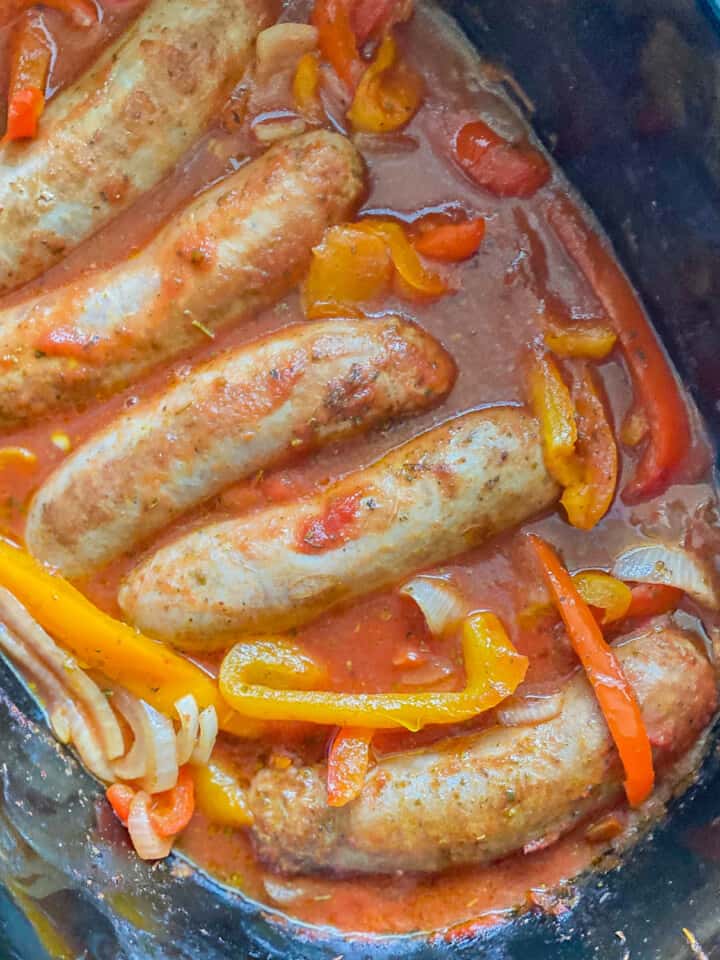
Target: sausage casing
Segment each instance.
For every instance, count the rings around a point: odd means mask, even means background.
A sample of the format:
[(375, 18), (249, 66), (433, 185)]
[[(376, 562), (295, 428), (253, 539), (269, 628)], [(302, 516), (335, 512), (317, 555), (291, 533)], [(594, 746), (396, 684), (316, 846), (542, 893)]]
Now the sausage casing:
[(204, 0), (203, 4), (183, 0), (153, 0), (144, 12), (77, 82), (51, 100), (43, 116), (38, 137), (32, 141), (0, 145), (0, 295), (38, 275), (160, 181), (209, 124), (247, 65), (256, 34), (268, 23), (268, 13), (261, 0)]
[[(295, 767), (284, 771), (265, 769), (256, 775), (250, 795), (256, 844), (262, 858), (285, 872), (328, 870), (369, 872), (436, 871), (454, 864), (489, 862), (563, 834), (579, 822), (623, 798), (623, 769), (593, 692), (584, 676), (578, 676), (564, 688), (562, 709), (556, 718), (534, 726), (490, 729), (410, 753), (384, 759), (369, 773), (360, 796), (342, 809), (327, 805), (324, 767)], [(685, 752), (695, 741), (712, 716), (717, 700), (713, 668), (688, 636), (673, 627), (658, 624), (615, 650), (640, 703), (658, 771)]]
[(142, 405), (120, 415), (108, 427), (89, 439), (56, 471), (36, 495), (29, 513), (25, 537), (30, 551), (68, 576), (79, 576), (123, 553), (168, 524), (177, 516), (231, 484), (294, 454), (340, 440), (389, 418), (425, 409), (449, 391), (454, 381), (454, 363), (437, 341), (410, 322), (393, 317), (380, 320), (337, 320), (294, 325), (248, 345), (221, 353)]
[(553, 503), (559, 491), (545, 468), (536, 421), (519, 407), (498, 407), (465, 414), (416, 438), (361, 472), (351, 474), (315, 496), (258, 512), (246, 518), (213, 524), (183, 537), (160, 550), (132, 572), (120, 590), (119, 601), (128, 619), (146, 632), (182, 643), (207, 640), (209, 636), (291, 628), (311, 619), (324, 610), (393, 583), (421, 567), (443, 561), (544, 510)]
[(200, 196), (166, 226), (141, 254), (115, 267), (85, 274), (63, 287), (0, 312), (0, 429), (27, 422), (57, 409), (83, 405), (135, 381), (157, 365), (201, 343), (207, 343), (207, 335), (250, 314), (282, 295), (296, 283), (327, 226), (347, 217), (360, 196), (363, 184), (359, 157), (348, 139), (320, 130), (280, 144)]

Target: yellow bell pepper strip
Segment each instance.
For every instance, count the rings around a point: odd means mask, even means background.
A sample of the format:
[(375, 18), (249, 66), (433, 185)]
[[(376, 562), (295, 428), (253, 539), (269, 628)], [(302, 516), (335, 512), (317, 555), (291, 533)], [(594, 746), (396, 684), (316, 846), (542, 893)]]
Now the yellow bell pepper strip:
[(572, 392), (578, 432), (578, 439), (576, 447), (576, 462), (579, 466), (580, 477), (575, 481), (566, 486), (561, 498), (561, 502), (566, 511), (569, 522), (579, 529), (590, 530), (600, 521), (610, 508), (616, 491), (619, 467), (617, 446), (600, 391), (590, 369), (583, 365), (574, 371)]
[(572, 578), (577, 591), (587, 605), (602, 611), (602, 624), (608, 624), (624, 618), (627, 614), (632, 602), (632, 593), (630, 587), (622, 581), (605, 572), (596, 570), (588, 570), (575, 573)]
[(361, 74), (363, 65), (358, 52), (356, 39), (352, 29), (347, 0), (316, 0), (311, 21), (318, 30), (318, 43), (323, 59), (328, 62), (350, 93), (354, 91)]
[(298, 110), (307, 117), (314, 118), (320, 114), (320, 104), (318, 93), (320, 74), (317, 54), (313, 52), (308, 52), (301, 57), (297, 65), (293, 80), (293, 97)]
[(513, 692), (524, 678), (529, 661), (515, 650), (498, 618), (491, 613), (481, 612), (466, 618), (463, 625), (463, 647), (467, 679), (465, 689), (459, 692), (399, 693), (363, 694), (279, 688), (253, 681), (259, 668), (254, 665), (252, 644), (237, 644), (225, 657), (219, 673), (220, 691), (230, 705), (244, 716), (283, 721), (298, 721), (328, 725), (384, 729), (402, 728), (415, 732), (430, 723), (452, 723), (466, 720), (495, 706)]
[(385, 240), (398, 277), (402, 284), (402, 290), (411, 296), (416, 295), (429, 298), (439, 297), (448, 292), (450, 288), (441, 276), (426, 269), (423, 265), (417, 253), (400, 224), (391, 220), (369, 218), (356, 224), (358, 228)]
[(355, 130), (368, 133), (384, 133), (399, 130), (409, 122), (420, 107), (423, 93), (422, 79), (398, 56), (397, 45), (389, 32), (383, 39), (373, 61), (362, 75), (347, 116)]
[(298, 645), (279, 636), (272, 636), (239, 642), (226, 656), (223, 665), (231, 657), (232, 669), (242, 675), (242, 683), (271, 688), (277, 690), (313, 690), (329, 682), (328, 672), (325, 667), (309, 655)]
[(623, 492), (623, 500), (634, 502), (656, 495), (666, 488), (688, 453), (692, 436), (687, 409), (679, 384), (630, 284), (610, 252), (588, 225), (573, 203), (566, 197), (556, 195), (547, 206), (548, 221), (569, 256), (580, 269), (602, 305), (609, 320), (616, 332), (633, 381), (636, 402), (645, 414), (648, 424), (648, 437), (634, 476)]
[(362, 728), (343, 727), (335, 734), (329, 749), (327, 765), (327, 801), (329, 806), (338, 807), (343, 806), (358, 796), (361, 792), (370, 763), (370, 748), (374, 731)]
[(251, 825), (253, 821), (253, 816), (248, 803), (246, 792), (233, 774), (230, 767), (221, 760), (214, 757), (207, 764), (195, 766), (193, 770), (195, 783), (195, 799), (197, 809), (212, 823), (233, 828), (239, 828)]
[(619, 753), (625, 772), (625, 790), (630, 806), (638, 806), (650, 795), (654, 785), (654, 773), (652, 751), (637, 699), (611, 647), (607, 644), (591, 611), (580, 595), (568, 573), (550, 545), (533, 533), (528, 538), (534, 549), (541, 566), (544, 578), (566, 627), (570, 641), (585, 670)]
[(384, 238), (368, 231), (360, 225), (348, 224), (328, 228), (320, 244), (313, 249), (311, 264), (303, 288), (303, 302), (306, 316), (311, 320), (357, 312), (357, 307), (382, 295), (389, 289), (393, 268), (387, 244)]
[(613, 349), (617, 340), (617, 334), (608, 326), (596, 323), (574, 323), (562, 326), (550, 321), (544, 335), (545, 344), (554, 353), (559, 356), (599, 360), (605, 359)]
[(44, 110), (46, 85), (53, 53), (48, 36), (41, 18), (31, 12), (24, 17), (19, 26), (12, 45), (6, 128), (4, 139), (10, 141), (33, 138), (37, 136), (39, 118)]
[(539, 421), (545, 461), (549, 472), (557, 482), (566, 487), (581, 481), (581, 474), (575, 456), (578, 435), (575, 411), (570, 392), (553, 358), (543, 351), (539, 350), (533, 354), (528, 379), (528, 389), (531, 408)]
[(32, 451), (27, 448), (20, 446), (9, 446), (0, 448), (0, 468), (7, 466), (19, 466), (31, 468), (37, 464), (37, 455)]
[(215, 705), (221, 729), (243, 737), (257, 737), (263, 732), (264, 726), (234, 714), (220, 696), (216, 682), (196, 666), (162, 644), (144, 636), (128, 625), (111, 617), (96, 607), (65, 579), (51, 572), (27, 553), (0, 538), (0, 584), (15, 595), (18, 599), (57, 642), (76, 656), (84, 666), (97, 670), (109, 679), (117, 682), (168, 716), (173, 717), (175, 700), (188, 693), (193, 693), (200, 709)]

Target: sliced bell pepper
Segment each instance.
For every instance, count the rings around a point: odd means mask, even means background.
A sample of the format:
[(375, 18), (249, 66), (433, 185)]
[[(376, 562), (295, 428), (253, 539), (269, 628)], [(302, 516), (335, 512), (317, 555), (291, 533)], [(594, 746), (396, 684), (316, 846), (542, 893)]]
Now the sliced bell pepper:
[(31, 12), (24, 16), (13, 39), (11, 54), (11, 64), (5, 140), (10, 141), (33, 138), (37, 136), (39, 118), (44, 110), (46, 84), (53, 53), (47, 33), (40, 17)]
[(245, 716), (270, 720), (297, 721), (329, 725), (381, 729), (404, 728), (414, 732), (431, 723), (453, 723), (468, 719), (495, 706), (513, 692), (524, 678), (528, 664), (527, 658), (517, 653), (498, 618), (483, 611), (466, 618), (463, 625), (463, 646), (467, 679), (464, 691), (454, 692), (361, 694), (294, 689), (279, 689), (267, 683), (256, 683), (259, 668), (254, 661), (253, 644), (239, 643), (228, 652), (223, 661), (219, 676), (221, 693), (232, 707)]
[(601, 623), (607, 624), (625, 617), (630, 607), (632, 599), (632, 593), (630, 587), (622, 581), (605, 572), (596, 570), (588, 570), (575, 573), (572, 578), (578, 592), (586, 604), (603, 612)]
[(441, 276), (426, 269), (423, 265), (417, 253), (400, 224), (391, 220), (368, 218), (357, 223), (356, 227), (385, 240), (398, 278), (402, 284), (402, 291), (409, 296), (438, 297), (448, 292), (450, 288)]
[(478, 250), (484, 238), (485, 232), (485, 221), (482, 216), (459, 223), (444, 223), (424, 228), (420, 223), (418, 235), (413, 239), (413, 246), (422, 256), (446, 262), (459, 262), (472, 257)]
[(133, 787), (123, 783), (113, 783), (106, 791), (106, 797), (112, 808), (115, 814), (124, 826), (127, 826), (127, 821), (131, 803), (136, 791)]
[(338, 807), (343, 806), (358, 796), (362, 789), (370, 762), (370, 747), (374, 731), (362, 728), (343, 727), (335, 735), (331, 743), (328, 755), (327, 776), (327, 801), (329, 806)]
[(582, 365), (573, 377), (572, 396), (578, 432), (575, 460), (579, 471), (578, 479), (566, 486), (561, 498), (561, 502), (566, 511), (569, 523), (580, 529), (590, 530), (605, 516), (612, 503), (617, 485), (618, 473), (618, 450), (599, 387), (589, 368)]
[(153, 796), (149, 812), (150, 821), (155, 831), (162, 837), (173, 837), (180, 833), (188, 824), (195, 810), (194, 781), (188, 766), (182, 766), (179, 771), (177, 783), (170, 789)]
[(194, 770), (196, 807), (212, 823), (233, 828), (249, 826), (253, 821), (253, 816), (249, 806), (245, 791), (230, 769), (222, 760), (212, 757), (208, 763), (196, 766)]
[(318, 246), (314, 248), (309, 271), (303, 287), (303, 300), (306, 316), (310, 319), (341, 315), (349, 310), (351, 314), (358, 305), (371, 301), (389, 290), (393, 269), (389, 248), (384, 237), (370, 232), (360, 225), (348, 224), (329, 228)]
[(631, 601), (626, 614), (627, 618), (656, 616), (676, 610), (684, 595), (680, 588), (664, 584), (639, 583), (634, 585), (630, 588), (631, 596)]
[(543, 351), (535, 351), (532, 358), (528, 381), (530, 405), (539, 422), (545, 460), (549, 472), (558, 483), (567, 487), (580, 481), (581, 473), (575, 455), (578, 434), (574, 407), (570, 392), (553, 358)]
[(236, 715), (220, 696), (217, 685), (206, 673), (161, 643), (145, 637), (133, 628), (98, 609), (64, 578), (51, 572), (24, 551), (0, 538), (0, 584), (12, 593), (59, 644), (74, 654), (83, 665), (99, 671), (109, 679), (117, 682), (168, 716), (174, 716), (176, 700), (188, 693), (193, 693), (201, 709), (211, 705), (216, 707), (220, 728), (242, 737), (257, 737), (265, 730), (265, 726)]
[(530, 197), (549, 180), (551, 173), (550, 165), (541, 152), (526, 142), (512, 143), (504, 139), (487, 124), (479, 120), (464, 125), (456, 135), (454, 148), (458, 163), (476, 184), (499, 197)]
[(318, 92), (320, 76), (318, 58), (316, 52), (308, 52), (301, 57), (297, 65), (293, 79), (293, 97), (300, 112), (307, 116), (313, 116), (319, 113), (320, 106)]
[(0, 448), (0, 468), (7, 466), (13, 466), (34, 467), (37, 463), (37, 455), (31, 450), (25, 447), (19, 446), (9, 446)]
[(591, 611), (580, 595), (571, 577), (549, 544), (534, 534), (529, 534), (528, 538), (534, 549), (541, 566), (544, 578), (566, 627), (570, 641), (586, 672), (617, 748), (625, 771), (625, 790), (630, 806), (638, 806), (651, 794), (654, 784), (654, 771), (651, 747), (637, 699), (611, 647), (607, 644)]
[(417, 111), (422, 101), (423, 85), (421, 77), (410, 68), (398, 55), (397, 46), (391, 34), (386, 34), (371, 64), (367, 67), (360, 80), (347, 116), (355, 130), (370, 133), (384, 133), (399, 130), (409, 122)]
[(253, 640), (249, 639), (239, 643), (227, 654), (223, 665), (231, 658), (228, 671), (237, 673), (245, 684), (255, 685), (280, 690), (312, 690), (329, 683), (329, 676), (325, 667), (306, 653), (300, 646), (281, 637), (263, 637)]
[[(77, 26), (86, 28), (96, 23), (98, 19), (96, 6), (89, 0), (41, 0), (42, 5), (56, 9), (65, 14)], [(34, 4), (37, 0), (28, 0), (28, 4)]]
[(566, 197), (555, 195), (547, 207), (547, 216), (550, 224), (569, 256), (579, 267), (604, 309), (617, 334), (633, 381), (636, 401), (648, 420), (649, 435), (634, 475), (623, 491), (623, 499), (629, 503), (657, 495), (666, 488), (689, 451), (692, 436), (685, 401), (669, 362), (650, 325), (630, 284), (610, 252), (590, 228), (572, 202)]
[(323, 57), (332, 67), (347, 89), (351, 94), (355, 89), (363, 69), (363, 64), (358, 52), (356, 39), (351, 26), (347, 0), (316, 0), (311, 21), (318, 30), (318, 42), (320, 51)]
[(358, 44), (362, 45), (372, 36), (377, 35), (382, 31), (388, 29), (396, 23), (409, 19), (413, 9), (413, 0), (355, 0), (352, 6), (351, 15), (352, 28), (357, 40)]
[(595, 323), (575, 323), (562, 326), (551, 322), (545, 331), (544, 338), (546, 346), (554, 353), (559, 356), (597, 360), (605, 359), (611, 352), (617, 340), (617, 334), (608, 326)]

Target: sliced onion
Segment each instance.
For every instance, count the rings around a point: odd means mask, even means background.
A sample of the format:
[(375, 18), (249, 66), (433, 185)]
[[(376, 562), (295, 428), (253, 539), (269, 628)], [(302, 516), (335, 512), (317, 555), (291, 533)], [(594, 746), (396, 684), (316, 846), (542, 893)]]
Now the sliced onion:
[(112, 768), (106, 756), (103, 746), (91, 724), (75, 703), (68, 701), (65, 706), (70, 727), (71, 741), (81, 760), (87, 769), (98, 778), (106, 782), (111, 782), (114, 778)]
[(133, 744), (127, 755), (114, 764), (115, 778), (123, 780), (141, 780), (143, 788), (150, 793), (158, 793), (172, 788), (177, 783), (178, 771), (175, 732), (171, 721), (144, 701), (133, 696), (121, 687), (114, 687), (113, 702), (116, 709), (124, 716), (131, 728), (134, 738)]
[(174, 838), (165, 838), (160, 836), (153, 827), (150, 817), (151, 796), (146, 792), (141, 790), (134, 795), (130, 805), (127, 826), (129, 834), (137, 855), (144, 860), (155, 860), (164, 858), (170, 854)]
[(624, 552), (616, 559), (612, 572), (614, 576), (625, 581), (661, 584), (678, 587), (702, 605), (712, 609), (718, 609), (718, 599), (707, 570), (693, 554), (681, 547), (662, 544), (650, 544), (634, 547)]
[(72, 734), (69, 714), (65, 702), (55, 707), (50, 714), (50, 723), (53, 731), (59, 742), (65, 745), (70, 743)]
[(64, 686), (51, 670), (42, 662), (35, 651), (27, 648), (7, 627), (4, 623), (0, 623), (0, 646), (17, 666), (24, 668), (35, 683), (40, 697), (47, 709), (51, 710), (68, 700), (67, 692)]
[(192, 763), (203, 765), (207, 764), (214, 748), (218, 730), (218, 720), (216, 711), (214, 706), (209, 706), (200, 713), (199, 720), (199, 735), (191, 756)]
[(0, 616), (7, 626), (17, 634), (29, 648), (35, 651), (48, 667), (54, 671), (62, 684), (82, 702), (90, 720), (94, 724), (107, 757), (113, 759), (122, 755), (124, 751), (124, 740), (120, 726), (106, 697), (95, 683), (80, 667), (75, 659), (57, 646), (53, 640), (33, 618), (19, 601), (8, 590), (0, 589)]
[(306, 24), (286, 22), (273, 25), (260, 32), (256, 40), (256, 80), (263, 82), (275, 74), (294, 67), (303, 55), (316, 49), (318, 42), (318, 31), (314, 26)]
[(457, 588), (447, 580), (438, 577), (424, 576), (417, 576), (401, 587), (399, 592), (411, 598), (420, 609), (433, 636), (440, 636), (450, 632), (458, 626), (467, 611), (467, 605)]
[(496, 717), (500, 725), (509, 727), (526, 726), (534, 726), (552, 720), (561, 713), (563, 701), (563, 694), (559, 692), (548, 696), (509, 697), (496, 711)]
[(188, 762), (195, 747), (199, 732), (199, 712), (196, 698), (191, 694), (187, 694), (175, 702), (174, 706), (180, 720), (180, 727), (176, 735), (176, 745), (177, 765), (181, 766)]

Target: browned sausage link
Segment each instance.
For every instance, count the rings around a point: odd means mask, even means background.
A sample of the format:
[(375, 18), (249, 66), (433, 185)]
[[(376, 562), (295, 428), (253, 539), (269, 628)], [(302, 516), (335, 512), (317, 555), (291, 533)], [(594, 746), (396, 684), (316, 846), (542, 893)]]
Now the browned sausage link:
[(427, 408), (450, 390), (455, 376), (453, 360), (436, 340), (409, 321), (391, 317), (380, 320), (335, 319), (323, 322), (293, 325), (248, 345), (222, 353), (130, 412), (123, 413), (81, 447), (53, 474), (33, 499), (24, 535), (30, 551), (68, 576), (79, 576), (129, 550), (187, 510), (231, 484), (283, 459), (348, 437), (387, 419)]
[(207, 335), (245, 318), (284, 294), (297, 282), (326, 227), (348, 216), (361, 195), (363, 182), (360, 158), (348, 139), (319, 130), (279, 144), (193, 201), (137, 256), (110, 269), (91, 272), (43, 296), (0, 311), (0, 429), (26, 422), (58, 409), (87, 404), (138, 379), (154, 367), (207, 340)]
[[(324, 768), (265, 769), (256, 775), (251, 792), (255, 842), (262, 859), (284, 871), (326, 870), (371, 872), (436, 871), (453, 864), (482, 863), (501, 858), (534, 842), (564, 834), (580, 821), (622, 798), (622, 767), (591, 688), (582, 675), (565, 686), (561, 711), (556, 718), (532, 727), (494, 728), (412, 753), (384, 759), (370, 772), (361, 795), (343, 809), (327, 806)], [(687, 635), (661, 622), (617, 648), (617, 654), (638, 697), (653, 748), (656, 766), (661, 772), (695, 742), (715, 711), (717, 697), (713, 668)]]
[(308, 621), (329, 608), (394, 583), (419, 568), (448, 559), (552, 506), (559, 491), (545, 468), (536, 421), (521, 408), (509, 407), (484, 408), (458, 417), (406, 443), (363, 471), (352, 473), (315, 496), (259, 511), (248, 517), (212, 524), (182, 537), (163, 548), (133, 571), (120, 590), (119, 601), (127, 617), (143, 631), (186, 645), (235, 635), (240, 632), (286, 629)]

